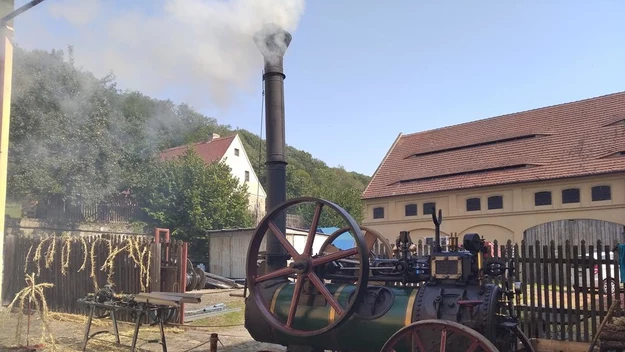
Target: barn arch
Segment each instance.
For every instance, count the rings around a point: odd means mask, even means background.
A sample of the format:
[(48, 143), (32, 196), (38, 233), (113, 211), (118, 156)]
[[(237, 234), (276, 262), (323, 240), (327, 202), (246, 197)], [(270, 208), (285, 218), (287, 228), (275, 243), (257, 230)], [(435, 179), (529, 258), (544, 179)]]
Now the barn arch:
[(547, 244), (553, 241), (557, 244), (564, 244), (568, 239), (572, 245), (579, 245), (583, 239), (589, 244), (594, 243), (598, 240), (601, 240), (603, 244), (609, 245), (625, 242), (625, 225), (618, 223), (604, 220), (582, 218), (578, 219), (567, 219), (550, 221), (527, 228), (523, 233), (523, 238), (526, 243), (534, 244), (537, 240), (542, 244)]

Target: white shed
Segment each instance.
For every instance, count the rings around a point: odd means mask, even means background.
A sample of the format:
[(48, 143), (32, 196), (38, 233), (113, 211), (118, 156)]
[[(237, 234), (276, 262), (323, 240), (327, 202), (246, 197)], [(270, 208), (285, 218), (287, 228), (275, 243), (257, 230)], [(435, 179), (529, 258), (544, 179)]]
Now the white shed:
[[(207, 232), (209, 251), (209, 264), (207, 271), (211, 273), (229, 278), (237, 279), (241, 279), (245, 278), (247, 255), (248, 250), (255, 228), (242, 228), (240, 229), (233, 229), (213, 230)], [(308, 233), (306, 231), (287, 227), (286, 232), (287, 239), (295, 248), (299, 253), (303, 252)], [(317, 233), (313, 245), (313, 253), (317, 253), (329, 234)], [(265, 251), (265, 237), (261, 246), (260, 251)]]

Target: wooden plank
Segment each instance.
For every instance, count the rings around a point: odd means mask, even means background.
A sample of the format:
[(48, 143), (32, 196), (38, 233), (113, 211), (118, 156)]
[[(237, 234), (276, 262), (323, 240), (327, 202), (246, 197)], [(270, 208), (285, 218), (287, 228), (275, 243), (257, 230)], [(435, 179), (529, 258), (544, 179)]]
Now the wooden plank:
[(200, 294), (177, 293), (173, 292), (152, 292), (148, 294), (142, 294), (143, 297), (148, 295), (159, 298), (167, 299), (171, 299), (181, 303), (200, 303), (202, 295)]
[(179, 307), (179, 303), (178, 305), (174, 300), (163, 299), (154, 297), (144, 297), (143, 294), (139, 294), (135, 296), (134, 300), (137, 302), (148, 303), (156, 305), (160, 305), (172, 307)]
[[(542, 294), (545, 296), (543, 298), (545, 303), (545, 307), (549, 307), (549, 286), (550, 282), (549, 277), (549, 265), (542, 266), (543, 273), (542, 271), (543, 278), (542, 285), (543, 290)], [(552, 337), (551, 323), (550, 322), (551, 318), (549, 312), (544, 315), (545, 319), (547, 328), (547, 337), (550, 338)], [(549, 245), (542, 245), (542, 258), (546, 259), (549, 258)]]
[[(567, 240), (565, 243), (564, 251), (563, 266), (563, 270), (565, 274), (560, 274), (565, 276), (565, 285), (567, 289), (566, 292), (566, 305), (567, 309), (566, 311), (568, 323), (567, 326), (567, 336), (569, 340), (573, 339), (574, 334), (573, 330), (573, 326), (578, 324), (574, 324), (572, 320), (572, 311), (573, 307), (572, 294), (572, 283), (571, 276), (574, 271), (572, 271), (571, 260), (571, 243)], [(560, 287), (564, 289), (564, 286)]]

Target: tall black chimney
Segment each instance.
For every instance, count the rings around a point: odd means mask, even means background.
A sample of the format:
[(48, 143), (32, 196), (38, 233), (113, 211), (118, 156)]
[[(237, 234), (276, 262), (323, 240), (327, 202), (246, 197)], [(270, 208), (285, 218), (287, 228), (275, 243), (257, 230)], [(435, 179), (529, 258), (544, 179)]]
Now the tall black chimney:
[[(267, 194), (266, 207), (268, 211), (286, 200), (286, 177), (285, 134), (284, 80), (286, 76), (283, 72), (283, 57), (292, 39), (291, 34), (274, 24), (267, 24), (254, 35), (254, 40), (264, 58), (264, 71), (263, 78), (265, 90), (266, 161)], [(284, 249), (276, 237), (270, 234), (267, 238), (266, 259), (266, 272), (271, 272), (286, 266), (287, 255)], [(276, 220), (276, 224), (284, 234), (286, 230), (286, 216), (284, 215)]]

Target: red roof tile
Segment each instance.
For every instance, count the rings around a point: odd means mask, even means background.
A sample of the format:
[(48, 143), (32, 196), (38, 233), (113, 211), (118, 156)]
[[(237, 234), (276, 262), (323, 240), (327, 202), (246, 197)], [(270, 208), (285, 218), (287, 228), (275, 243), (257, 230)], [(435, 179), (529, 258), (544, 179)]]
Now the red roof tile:
[[(222, 158), (236, 136), (234, 136), (217, 138), (210, 141), (192, 144), (191, 146), (200, 157), (207, 163), (218, 161)], [(186, 145), (172, 148), (165, 150), (160, 153), (160, 160), (168, 160), (183, 155), (187, 150), (189, 146)]]
[(408, 135), (400, 135), (374, 175), (363, 194), (364, 199), (431, 192), (580, 176), (584, 176), (615, 172), (625, 172), (625, 156), (609, 157), (625, 149), (625, 92), (614, 94), (466, 123)]

